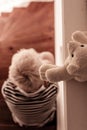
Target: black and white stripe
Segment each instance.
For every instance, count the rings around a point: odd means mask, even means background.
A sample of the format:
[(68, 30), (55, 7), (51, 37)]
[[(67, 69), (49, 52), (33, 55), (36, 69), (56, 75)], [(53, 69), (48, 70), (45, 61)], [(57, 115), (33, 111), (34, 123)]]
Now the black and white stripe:
[(27, 93), (23, 92), (20, 88), (16, 87), (11, 81), (7, 80), (8, 81), (5, 81), (2, 87), (2, 94), (9, 108), (12, 113), (14, 120), (22, 126), (22, 125), (33, 126), (42, 126), (53, 119), (54, 118), (54, 114), (56, 109), (56, 98), (58, 86), (55, 84), (50, 84), (49, 87), (45, 88), (43, 85), (37, 92), (33, 93)]

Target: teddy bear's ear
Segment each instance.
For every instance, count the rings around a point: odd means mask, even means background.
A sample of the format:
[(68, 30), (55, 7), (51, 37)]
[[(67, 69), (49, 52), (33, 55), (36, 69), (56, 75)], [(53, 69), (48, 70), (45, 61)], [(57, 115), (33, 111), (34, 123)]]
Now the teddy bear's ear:
[(72, 36), (72, 40), (78, 41), (78, 42), (82, 43), (87, 44), (87, 32), (85, 30), (84, 32), (80, 31), (77, 31), (73, 33)]
[(78, 47), (79, 43), (75, 41), (71, 41), (67, 44), (68, 50), (71, 54), (77, 47)]

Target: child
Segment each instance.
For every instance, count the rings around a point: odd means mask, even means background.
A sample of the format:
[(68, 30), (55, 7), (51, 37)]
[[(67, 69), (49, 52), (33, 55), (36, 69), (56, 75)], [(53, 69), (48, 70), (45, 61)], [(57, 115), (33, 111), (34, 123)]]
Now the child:
[(23, 49), (13, 55), (12, 60), (12, 62), (9, 68), (9, 73), (8, 78), (4, 83), (2, 87), (2, 94), (8, 107), (10, 110), (11, 111), (14, 122), (19, 124), (21, 126), (36, 126), (40, 127), (43, 126), (49, 122), (51, 122), (54, 118), (55, 113), (56, 109), (56, 101), (57, 89), (59, 87), (55, 84), (45, 82), (41, 80), (39, 74), (39, 67), (43, 64), (48, 63), (52, 64), (54, 63), (54, 59), (53, 55), (49, 52), (45, 52), (39, 53), (35, 50), (31, 48), (29, 49)]

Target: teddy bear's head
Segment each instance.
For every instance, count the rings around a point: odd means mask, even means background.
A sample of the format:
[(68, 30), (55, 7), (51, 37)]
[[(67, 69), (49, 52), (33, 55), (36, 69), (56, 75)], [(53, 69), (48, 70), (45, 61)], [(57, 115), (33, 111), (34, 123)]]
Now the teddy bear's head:
[(15, 54), (13, 55), (11, 64), (9, 68), (9, 77), (14, 84), (22, 89), (27, 92), (34, 92), (40, 88), (43, 83), (43, 82), (40, 78), (39, 74), (39, 70), (38, 72), (40, 66), (44, 63), (52, 63), (50, 64), (54, 63), (54, 58), (52, 54), (53, 53), (47, 52), (42, 52), (40, 53), (35, 50), (36, 49), (31, 48), (29, 49), (22, 49)]
[(73, 35), (73, 39), (72, 41), (68, 43), (68, 48), (69, 54), (67, 59), (68, 61), (66, 67), (67, 72), (71, 75), (73, 75), (76, 80), (81, 81), (86, 81), (87, 79), (87, 37), (85, 33), (81, 32), (75, 32)]
[(68, 52), (69, 52), (68, 56), (65, 61), (64, 65), (60, 66), (48, 64), (42, 65), (39, 70), (40, 76), (42, 80), (46, 80), (52, 82), (56, 82), (68, 80), (72, 79), (72, 78), (78, 81), (84, 82), (82, 81), (87, 81), (87, 32), (79, 31), (75, 31), (72, 35), (72, 40), (67, 44), (68, 48)]

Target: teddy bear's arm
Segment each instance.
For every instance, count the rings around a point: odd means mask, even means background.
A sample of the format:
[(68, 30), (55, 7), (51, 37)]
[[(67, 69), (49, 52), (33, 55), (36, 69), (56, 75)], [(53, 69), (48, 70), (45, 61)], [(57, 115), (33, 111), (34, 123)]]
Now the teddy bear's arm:
[(73, 78), (71, 75), (70, 76), (66, 70), (66, 67), (64, 66), (60, 67), (58, 67), (50, 69), (47, 70), (45, 75), (46, 75), (47, 80), (51, 82), (57, 82), (67, 80), (69, 80)]
[(47, 70), (49, 69), (56, 68), (56, 66), (51, 64), (45, 64), (41, 65), (41, 67), (39, 69), (40, 78), (45, 81), (47, 81), (47, 79), (45, 75)]

